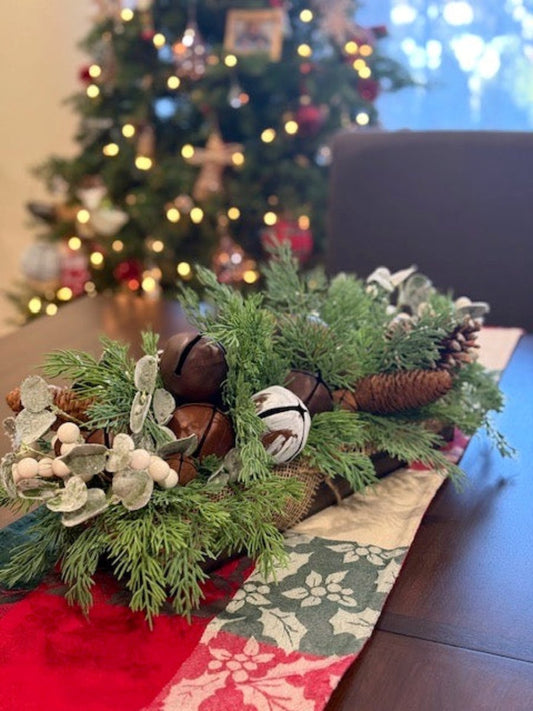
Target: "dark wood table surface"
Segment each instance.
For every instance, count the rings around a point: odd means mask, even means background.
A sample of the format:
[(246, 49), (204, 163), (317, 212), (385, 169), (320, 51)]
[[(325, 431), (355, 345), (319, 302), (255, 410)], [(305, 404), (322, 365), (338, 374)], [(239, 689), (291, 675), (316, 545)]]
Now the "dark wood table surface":
[[(501, 381), (509, 402), (496, 424), (518, 451), (516, 460), (502, 460), (479, 435), (470, 444), (460, 466), (469, 474), (465, 490), (459, 492), (447, 481), (427, 511), (396, 584), (379, 619), (375, 633), (341, 683), (327, 707), (329, 711), (533, 711), (533, 478), (533, 336), (523, 337)], [(184, 327), (185, 322), (177, 304), (169, 302), (151, 302), (124, 296), (99, 298), (79, 300), (63, 308), (57, 316), (36, 321), (0, 340), (0, 394), (6, 393), (39, 365), (44, 354), (56, 348), (79, 348), (99, 353), (99, 333), (138, 345), (140, 329), (150, 326), (165, 338)], [(2, 419), (9, 413), (2, 397), (0, 412)], [(7, 451), (8, 440), (1, 438), (0, 453)], [(0, 512), (0, 526), (8, 522), (6, 512)]]

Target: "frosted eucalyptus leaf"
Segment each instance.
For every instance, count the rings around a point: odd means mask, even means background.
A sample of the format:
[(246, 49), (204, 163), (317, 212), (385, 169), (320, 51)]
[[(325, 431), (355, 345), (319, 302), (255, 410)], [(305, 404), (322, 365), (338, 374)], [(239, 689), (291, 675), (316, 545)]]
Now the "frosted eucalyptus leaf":
[(71, 512), (76, 511), (86, 504), (88, 497), (88, 489), (83, 479), (79, 476), (74, 476), (66, 481), (64, 488), (59, 490), (53, 498), (49, 499), (46, 503), (47, 508), (55, 512)]
[(153, 397), (153, 409), (155, 418), (158, 424), (163, 425), (167, 424), (171, 418), (176, 408), (175, 400), (171, 393), (161, 387), (155, 390)]
[(398, 302), (399, 306), (406, 306), (410, 307), (412, 313), (418, 313), (421, 305), (427, 303), (430, 297), (435, 290), (430, 280), (425, 276), (421, 274), (414, 274), (407, 279), (401, 286), (398, 295)]
[(32, 478), (30, 479), (23, 479), (18, 482), (17, 485), (18, 494), (20, 498), (41, 501), (45, 501), (55, 496), (58, 490), (59, 482), (47, 481), (37, 478)]
[(229, 473), (231, 482), (234, 482), (238, 480), (243, 467), (242, 460), (239, 450), (236, 448), (232, 448), (226, 455), (223, 460), (223, 466), (225, 470)]
[(130, 413), (130, 428), (133, 433), (136, 434), (141, 432), (150, 407), (152, 397), (149, 393), (142, 391), (138, 391), (135, 396), (132, 405)]
[(115, 437), (113, 441), (113, 450), (119, 451), (127, 451), (132, 452), (135, 448), (135, 444), (132, 438), (128, 434), (122, 433), (118, 433)]
[(127, 470), (114, 476), (112, 484), (112, 494), (119, 498), (124, 507), (131, 511), (137, 510), (143, 508), (150, 500), (153, 490), (154, 484), (152, 479), (147, 472), (143, 470), (139, 471)]
[(9, 417), (3, 420), (3, 425), (4, 431), (7, 436), (11, 441), (13, 445), (16, 438), (16, 419), (13, 417)]
[(48, 385), (40, 376), (34, 375), (26, 378), (21, 384), (20, 391), (21, 402), (24, 408), (34, 413), (38, 413), (53, 405), (53, 397)]
[(175, 441), (177, 438), (175, 433), (167, 427), (165, 426), (160, 426), (159, 429), (160, 433), (164, 434), (166, 437), (169, 443)]
[(106, 463), (107, 448), (103, 445), (97, 444), (81, 444), (73, 448), (65, 455), (59, 458), (62, 461), (67, 465), (72, 474), (80, 476), (85, 482), (89, 481), (94, 476), (104, 470)]
[(45, 410), (38, 412), (32, 412), (24, 408), (16, 417), (16, 429), (17, 441), (28, 444), (40, 439), (52, 426), (56, 420), (56, 415), (49, 411)]
[(13, 478), (12, 469), (13, 466), (16, 461), (16, 456), (10, 452), (5, 455), (0, 462), (0, 484), (10, 498), (15, 500), (17, 497), (17, 489)]
[(115, 472), (128, 466), (129, 464), (131, 453), (135, 448), (135, 443), (131, 436), (124, 433), (120, 433), (115, 436), (112, 449), (108, 451), (107, 462), (105, 467), (108, 472)]
[(65, 527), (73, 527), (90, 519), (104, 511), (109, 505), (105, 492), (100, 489), (93, 488), (88, 490), (88, 495), (86, 503), (79, 509), (73, 512), (69, 512), (63, 513), (61, 521)]
[(230, 483), (230, 476), (228, 472), (222, 467), (216, 471), (208, 478), (208, 482), (217, 486), (217, 490), (221, 490)]
[(134, 375), (134, 382), (137, 389), (147, 393), (152, 393), (154, 390), (156, 385), (158, 372), (158, 359), (150, 355), (145, 355), (136, 364)]
[(158, 456), (164, 459), (175, 454), (182, 454), (189, 456), (195, 451), (198, 445), (198, 436), (194, 434), (184, 438), (162, 445), (157, 451)]

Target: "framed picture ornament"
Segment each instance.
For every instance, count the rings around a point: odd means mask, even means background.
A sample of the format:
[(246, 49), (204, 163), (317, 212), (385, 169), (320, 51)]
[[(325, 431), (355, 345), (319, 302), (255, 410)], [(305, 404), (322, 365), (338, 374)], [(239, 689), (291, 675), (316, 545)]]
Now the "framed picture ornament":
[(249, 10), (233, 9), (228, 11), (225, 30), (224, 47), (226, 51), (239, 55), (267, 55), (272, 62), (281, 60), (283, 37), (283, 12), (281, 8), (273, 8), (271, 9), (253, 9)]

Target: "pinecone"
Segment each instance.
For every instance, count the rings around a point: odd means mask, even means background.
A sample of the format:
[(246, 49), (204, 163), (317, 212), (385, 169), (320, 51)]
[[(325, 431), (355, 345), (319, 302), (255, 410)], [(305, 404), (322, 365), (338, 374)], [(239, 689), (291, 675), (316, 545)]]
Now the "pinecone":
[[(54, 405), (72, 418), (81, 421), (87, 421), (87, 411), (92, 403), (92, 399), (81, 399), (72, 389), (50, 385), (50, 389), (53, 394)], [(18, 413), (23, 409), (20, 396), (20, 388), (16, 387), (6, 397), (6, 401), (8, 405), (13, 412)], [(58, 420), (66, 422), (68, 418), (63, 418), (59, 416)]]
[(436, 365), (437, 368), (442, 368), (450, 370), (457, 370), (465, 364), (477, 360), (478, 354), (477, 350), (479, 346), (476, 342), (477, 334), (481, 327), (480, 323), (467, 316), (442, 342), (439, 348), (440, 358)]
[(364, 377), (355, 384), (354, 394), (359, 410), (379, 414), (390, 414), (418, 408), (433, 402), (448, 392), (452, 386), (452, 375), (446, 370), (411, 370), (388, 374), (382, 373)]

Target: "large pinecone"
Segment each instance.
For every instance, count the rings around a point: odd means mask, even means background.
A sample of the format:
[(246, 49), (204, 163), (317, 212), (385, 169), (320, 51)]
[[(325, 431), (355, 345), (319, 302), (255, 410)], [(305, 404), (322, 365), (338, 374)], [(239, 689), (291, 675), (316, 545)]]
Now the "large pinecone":
[(411, 370), (388, 374), (381, 373), (364, 377), (357, 382), (354, 389), (354, 395), (358, 410), (378, 414), (390, 414), (415, 409), (432, 403), (447, 393), (453, 385), (452, 377), (448, 370)]
[[(53, 394), (54, 405), (72, 418), (81, 421), (87, 421), (87, 411), (93, 401), (92, 399), (81, 399), (73, 389), (59, 387), (51, 385), (50, 389)], [(6, 401), (11, 410), (16, 413), (20, 412), (23, 409), (20, 396), (20, 388), (16, 387), (6, 397)], [(67, 419), (59, 417), (60, 420)]]
[(481, 327), (480, 323), (467, 316), (442, 342), (439, 348), (440, 358), (436, 365), (438, 368), (442, 368), (450, 370), (457, 370), (465, 364), (477, 360), (479, 345), (476, 343), (477, 335)]

